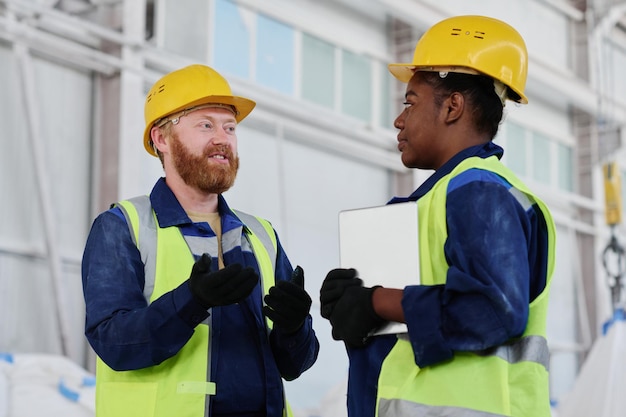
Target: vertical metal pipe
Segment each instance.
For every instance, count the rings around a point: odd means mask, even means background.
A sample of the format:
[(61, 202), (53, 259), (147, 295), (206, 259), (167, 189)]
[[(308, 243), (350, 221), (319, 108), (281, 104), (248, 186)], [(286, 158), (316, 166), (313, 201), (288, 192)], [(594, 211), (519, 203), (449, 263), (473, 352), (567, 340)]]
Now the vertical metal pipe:
[(58, 250), (57, 239), (55, 207), (50, 191), (50, 187), (47, 181), (51, 176), (43, 153), (43, 147), (41, 143), (40, 121), (37, 104), (36, 95), (35, 77), (32, 59), (26, 46), (16, 41), (13, 46), (18, 65), (17, 75), (19, 79), (23, 93), (28, 132), (27, 136), (30, 143), (39, 201), (44, 227), (44, 233), (46, 250), (50, 275), (52, 279), (53, 297), (55, 312), (61, 334), (60, 341), (62, 352), (65, 356), (70, 356), (71, 337), (65, 307), (68, 304), (63, 302), (64, 294), (62, 280), (62, 271), (61, 258)]

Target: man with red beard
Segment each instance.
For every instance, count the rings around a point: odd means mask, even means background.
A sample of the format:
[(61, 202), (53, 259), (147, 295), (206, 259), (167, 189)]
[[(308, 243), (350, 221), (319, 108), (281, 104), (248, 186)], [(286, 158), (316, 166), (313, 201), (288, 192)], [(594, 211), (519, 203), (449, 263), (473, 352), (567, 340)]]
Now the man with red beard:
[(256, 104), (251, 100), (233, 95), (227, 81), (211, 68), (201, 65), (192, 65), (167, 74), (156, 82), (146, 97), (144, 145), (147, 151), (160, 159), (166, 176), (158, 180), (150, 195), (121, 201), (95, 219), (86, 244), (82, 266), (83, 288), (86, 307), (86, 336), (97, 355), (96, 411), (97, 417), (178, 416), (289, 416), (291, 412), (284, 395), (283, 380), (293, 380), (314, 364), (319, 349), (310, 314), (311, 299), (305, 290), (302, 267), (293, 268), (273, 228), (266, 220), (229, 208), (222, 194), (234, 184), (238, 165), (236, 125), (251, 112)]

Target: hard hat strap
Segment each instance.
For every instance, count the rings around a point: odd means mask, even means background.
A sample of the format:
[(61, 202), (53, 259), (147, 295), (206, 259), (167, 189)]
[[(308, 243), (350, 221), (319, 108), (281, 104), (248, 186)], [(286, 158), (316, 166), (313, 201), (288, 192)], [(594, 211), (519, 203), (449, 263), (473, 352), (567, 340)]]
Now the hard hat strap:
[(499, 81), (494, 79), (493, 81), (494, 83), (494, 88), (496, 93), (500, 99), (501, 102), (504, 108), (506, 101), (508, 94), (508, 87), (503, 83)]

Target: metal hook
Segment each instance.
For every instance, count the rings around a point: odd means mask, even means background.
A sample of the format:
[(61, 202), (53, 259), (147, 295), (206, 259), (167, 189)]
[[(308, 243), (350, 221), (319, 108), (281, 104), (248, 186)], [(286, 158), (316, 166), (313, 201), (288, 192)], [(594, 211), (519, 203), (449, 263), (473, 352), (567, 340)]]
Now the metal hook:
[[(614, 308), (617, 308), (621, 298), (621, 292), (622, 286), (621, 279), (624, 273), (624, 260), (625, 252), (624, 247), (620, 244), (615, 235), (613, 229), (611, 238), (608, 244), (603, 251), (603, 257), (602, 259), (604, 268), (609, 278), (608, 282), (611, 292), (612, 303)], [(607, 258), (611, 253), (616, 255), (617, 272), (613, 272), (610, 270)]]

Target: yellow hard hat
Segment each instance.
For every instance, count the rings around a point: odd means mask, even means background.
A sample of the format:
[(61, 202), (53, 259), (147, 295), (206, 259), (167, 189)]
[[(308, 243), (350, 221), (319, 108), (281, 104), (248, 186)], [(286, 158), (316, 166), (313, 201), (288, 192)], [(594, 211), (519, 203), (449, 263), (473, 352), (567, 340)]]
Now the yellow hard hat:
[(195, 64), (180, 69), (167, 74), (157, 81), (152, 87), (146, 97), (144, 113), (145, 117), (144, 146), (148, 153), (156, 157), (157, 155), (152, 145), (150, 132), (155, 122), (169, 115), (198, 106), (208, 104), (219, 104), (231, 106), (235, 113), (235, 119), (239, 122), (245, 118), (253, 109), (256, 103), (250, 99), (234, 96), (226, 79), (213, 69), (207, 66)]
[(512, 100), (524, 104), (528, 102), (524, 92), (527, 77), (528, 57), (524, 40), (516, 30), (506, 23), (496, 19), (483, 16), (468, 15), (444, 19), (427, 30), (417, 43), (412, 63), (393, 63), (388, 65), (389, 70), (396, 78), (405, 83), (409, 81), (415, 71), (430, 71), (461, 72), (473, 74), (484, 74), (502, 83), (516, 93), (520, 97), (507, 97)]

